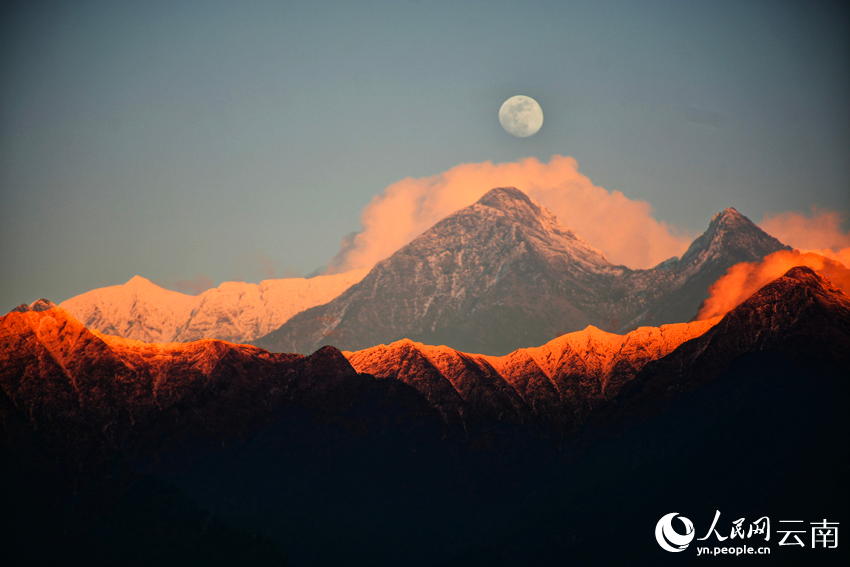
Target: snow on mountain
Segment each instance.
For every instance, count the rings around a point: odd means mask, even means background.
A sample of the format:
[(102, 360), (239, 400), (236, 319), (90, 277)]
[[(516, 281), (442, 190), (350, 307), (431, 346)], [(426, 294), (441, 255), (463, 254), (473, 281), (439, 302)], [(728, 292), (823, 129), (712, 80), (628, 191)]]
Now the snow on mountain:
[[(260, 401), (265, 395), (305, 396), (325, 404), (328, 383), (340, 388), (334, 403), (346, 408), (356, 390), (357, 373), (400, 382), (414, 389), (450, 423), (466, 423), (475, 416), (516, 423), (540, 421), (562, 431), (584, 422), (594, 411), (630, 390), (653, 401), (632, 405), (633, 410), (647, 411), (724, 373), (732, 364), (756, 353), (825, 352), (824, 364), (847, 365), (850, 342), (850, 298), (830, 282), (804, 267), (796, 267), (767, 285), (722, 318), (638, 329), (622, 336), (591, 327), (565, 335), (538, 347), (521, 349), (500, 357), (466, 353), (444, 346), (430, 346), (407, 339), (354, 352), (326, 348), (310, 358), (291, 354), (276, 354), (251, 346), (209, 339), (187, 343), (152, 344), (91, 331), (64, 309), (39, 300), (36, 304), (46, 309), (16, 310), (0, 318), (0, 387), (10, 401), (27, 406), (25, 416), (70, 410), (97, 413), (101, 421), (131, 427), (140, 413), (167, 407), (194, 391), (202, 402), (212, 380), (223, 394), (258, 411), (256, 400), (246, 401), (238, 391), (256, 391)], [(296, 389), (290, 381), (287, 365), (298, 361), (313, 378)], [(111, 426), (97, 429), (113, 432), (120, 428)]]
[(10, 403), (25, 411), (26, 419), (51, 424), (61, 439), (62, 449), (77, 453), (81, 460), (91, 459), (94, 450), (120, 445), (134, 428), (151, 426), (151, 416), (159, 414), (171, 422), (163, 431), (175, 430), (194, 422), (197, 431), (214, 431), (222, 438), (238, 435), (251, 415), (264, 416), (267, 411), (296, 399), (302, 402), (342, 389), (348, 384), (359, 384), (357, 375), (338, 350), (328, 349), (311, 357), (272, 353), (250, 346), (212, 339), (183, 343), (150, 343), (108, 335), (88, 329), (61, 306), (39, 311), (11, 312), (0, 319), (0, 425), (13, 415)]
[(459, 350), (497, 355), (547, 342), (553, 338), (591, 325), (607, 331), (624, 333), (645, 325), (657, 326), (694, 319), (710, 285), (730, 267), (742, 261), (756, 261), (784, 246), (731, 208), (715, 216), (705, 234), (695, 240), (681, 260), (675, 257), (649, 270), (636, 270), (614, 265), (542, 207), (516, 188), (495, 188), (477, 202), (443, 219), (390, 257), (378, 263), (363, 280), (327, 304), (302, 312), (272, 333), (255, 341), (258, 346), (280, 352), (310, 353), (326, 344), (353, 351), (406, 338), (427, 344), (445, 344)]
[(96, 289), (63, 301), (60, 306), (89, 328), (96, 329), (106, 334), (135, 339), (150, 342), (172, 342), (180, 325), (187, 320), (197, 299), (196, 297), (161, 288), (143, 277), (136, 275), (125, 284)]
[(361, 269), (329, 276), (319, 276), (311, 279), (297, 278), (266, 280), (258, 284), (239, 282), (226, 282), (197, 296), (192, 296), (164, 289), (140, 276), (135, 276), (125, 284), (92, 290), (61, 303), (60, 307), (64, 308), (86, 326), (106, 334), (149, 342), (187, 342), (205, 338), (215, 338), (242, 344), (266, 334), (277, 328), (298, 312), (327, 302), (364, 277), (368, 270)]
[[(829, 347), (832, 359), (846, 361), (850, 322), (850, 297), (807, 268), (793, 268), (722, 318), (638, 329), (622, 336), (591, 327), (562, 336), (538, 347), (521, 349), (500, 357), (466, 353), (444, 346), (430, 346), (407, 339), (354, 352), (326, 348), (318, 358), (330, 363), (298, 391), (314, 400), (325, 399), (328, 380), (341, 387), (339, 401), (344, 408), (358, 373), (398, 382), (414, 390), (450, 424), (465, 425), (472, 419), (490, 418), (509, 423), (539, 423), (563, 432), (585, 423), (596, 410), (624, 397), (622, 392), (641, 387), (641, 395), (653, 396), (653, 402), (637, 406), (651, 408), (724, 372), (735, 361), (753, 353)], [(154, 344), (92, 332), (61, 307), (13, 311), (0, 319), (0, 384), (15, 403), (77, 407), (83, 398), (107, 420), (129, 427), (140, 414), (173, 404), (213, 380), (220, 384), (271, 393), (267, 380), (288, 381), (285, 365), (298, 361), (313, 364), (300, 355), (276, 354), (251, 346), (209, 339), (187, 343)], [(50, 396), (38, 391), (48, 383), (31, 378), (41, 373), (50, 374)], [(102, 397), (107, 390), (122, 399), (123, 410)], [(274, 394), (302, 395), (287, 387)], [(225, 390), (236, 399), (243, 401), (238, 392)]]
[[(840, 515), (846, 468), (847, 379), (850, 374), (850, 298), (808, 268), (793, 268), (719, 320), (638, 330), (623, 337), (592, 328), (503, 357), (480, 356), (406, 341), (347, 356), (328, 346), (307, 358), (209, 339), (191, 343), (149, 344), (90, 332), (64, 310), (39, 301), (0, 318), (0, 466), (11, 553), (29, 557), (39, 545), (89, 559), (91, 549), (104, 549), (103, 564), (115, 563), (117, 540), (131, 561), (145, 548), (172, 550), (176, 538), (211, 544), (212, 554), (222, 554), (214, 539), (228, 536), (217, 514), (240, 530), (232, 539), (250, 540), (257, 526), (280, 526), (277, 537), (306, 564), (316, 564), (316, 544), (336, 532), (341, 553), (321, 563), (349, 564), (352, 533), (365, 563), (398, 564), (411, 554), (406, 546), (396, 555), (383, 555), (387, 540), (419, 542), (418, 554), (442, 546), (419, 564), (467, 564), (477, 556), (517, 558), (517, 563), (542, 564), (554, 557), (584, 557), (601, 564), (635, 563), (635, 554), (653, 564), (662, 553), (643, 528), (630, 543), (627, 554), (598, 560), (614, 533), (627, 533), (660, 495), (670, 494), (659, 513), (676, 508), (683, 493), (704, 499), (709, 521), (718, 494), (730, 502), (753, 501), (758, 511), (786, 501)], [(488, 539), (465, 554), (471, 524)], [(386, 377), (356, 373), (347, 360)], [(231, 563), (245, 557), (270, 557), (240, 552)], [(635, 376), (617, 389), (618, 376)], [(304, 521), (304, 509), (319, 510)]]
[(368, 269), (359, 269), (339, 274), (309, 278), (295, 278), (266, 280), (258, 284), (238, 282), (227, 282), (214, 289), (209, 290), (199, 295), (188, 321), (177, 330), (175, 341), (186, 342), (204, 338), (217, 338), (240, 343), (247, 342), (264, 335), (279, 327), (296, 314), (308, 308), (327, 303), (368, 274)]
[(785, 247), (732, 208), (716, 215), (703, 235), (696, 239), (681, 259), (673, 258), (648, 271), (612, 265), (604, 256), (517, 188), (499, 188), (490, 191), (477, 202), (447, 217), (372, 269), (306, 279), (267, 280), (258, 284), (227, 282), (196, 297), (165, 290), (138, 276), (123, 285), (93, 290), (61, 304), (88, 326), (109, 334), (151, 342), (186, 342), (207, 337), (241, 343), (251, 341), (264, 348), (280, 352), (311, 353), (325, 344), (352, 351), (405, 338), (431, 344), (446, 344), (460, 350), (496, 355), (543, 343), (555, 337), (593, 325), (607, 331), (623, 333), (647, 325), (659, 325), (690, 320), (708, 296), (708, 287), (737, 262), (754, 261)]
[(500, 357), (464, 353), (445, 346), (430, 346), (407, 339), (354, 352), (342, 352), (358, 372), (400, 380), (417, 389), (451, 421), (460, 419), (469, 411), (483, 411), (501, 419), (512, 413), (518, 420), (531, 414), (547, 415), (558, 421), (579, 416), (616, 392), (650, 361), (662, 358), (685, 342), (703, 334), (719, 322), (720, 316), (702, 321), (640, 328), (625, 335), (608, 333), (591, 326), (555, 339), (539, 347), (521, 349)]
[(713, 217), (707, 230), (692, 243), (681, 259), (671, 259), (651, 270), (636, 271), (632, 277), (634, 289), (642, 287), (646, 290), (648, 303), (647, 308), (630, 321), (626, 321), (627, 326), (655, 325), (667, 322), (689, 320), (696, 316), (699, 307), (708, 297), (708, 287), (723, 276), (730, 267), (741, 262), (759, 261), (773, 252), (791, 249), (766, 233), (733, 208), (728, 208)]

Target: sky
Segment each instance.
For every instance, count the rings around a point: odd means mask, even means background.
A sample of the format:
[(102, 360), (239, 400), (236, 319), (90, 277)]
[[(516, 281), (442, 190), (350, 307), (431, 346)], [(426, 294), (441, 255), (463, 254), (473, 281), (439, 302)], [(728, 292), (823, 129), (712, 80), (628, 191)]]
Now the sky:
[[(379, 258), (378, 252), (339, 259), (342, 240), (373, 246), (383, 222), (408, 223), (385, 205), (404, 192), (406, 207), (418, 207), (439, 192), (439, 206), (409, 212), (418, 231), (435, 216), (467, 204), (490, 187), (458, 188), (459, 178), (474, 183), (516, 184), (549, 207), (570, 226), (584, 221), (588, 242), (629, 267), (644, 267), (704, 231), (713, 215), (731, 205), (756, 222), (790, 218), (819, 225), (818, 214), (826, 214), (846, 242), (850, 195), (850, 18), (840, 2), (562, 2), (398, 2), (181, 2), (110, 2), (5, 2), (0, 10), (0, 313), (43, 296), (57, 302), (98, 287), (124, 283), (137, 274), (173, 289), (190, 291), (232, 280), (250, 281), (310, 274), (325, 266), (353, 267), (351, 258)], [(544, 123), (538, 134), (520, 140), (502, 130), (497, 115), (502, 102), (514, 95), (532, 96), (543, 107)], [(642, 217), (629, 234), (653, 234), (669, 244), (647, 253), (607, 248), (605, 223), (621, 225), (626, 211)], [(557, 192), (539, 184), (553, 179)]]

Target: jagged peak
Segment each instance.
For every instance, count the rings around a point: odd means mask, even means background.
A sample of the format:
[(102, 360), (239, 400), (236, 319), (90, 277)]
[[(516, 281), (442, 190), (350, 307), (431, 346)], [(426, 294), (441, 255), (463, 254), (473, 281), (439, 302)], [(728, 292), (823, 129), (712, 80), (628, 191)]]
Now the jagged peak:
[(535, 206), (534, 201), (523, 192), (515, 187), (498, 187), (490, 190), (481, 197), (477, 202), (478, 204), (495, 208), (502, 208), (506, 202), (523, 202), (530, 206)]
[(706, 231), (696, 239), (692, 243), (681, 259), (682, 264), (686, 264), (696, 258), (709, 249), (717, 246), (722, 242), (731, 243), (729, 235), (746, 235), (745, 237), (768, 247), (777, 247), (781, 249), (790, 249), (770, 235), (766, 233), (748, 218), (734, 208), (730, 207), (714, 215)]
[(584, 335), (605, 337), (614, 336), (622, 336), (610, 332), (604, 331), (593, 325), (588, 325), (581, 331), (576, 332)]
[(732, 207), (729, 207), (714, 215), (709, 225), (708, 232), (716, 231), (721, 227), (725, 227), (730, 226), (759, 228), (750, 219)]
[(845, 296), (844, 292), (830, 281), (819, 274), (810, 267), (801, 265), (790, 268), (787, 272), (768, 285), (777, 284), (788, 284), (808, 287), (831, 293), (836, 293)]
[(802, 282), (810, 281), (813, 275), (816, 281), (820, 283), (827, 281), (820, 276), (811, 268), (807, 266), (796, 266), (789, 269), (782, 277), (796, 280)]
[(58, 306), (49, 300), (41, 298), (30, 304), (30, 310), (38, 312), (45, 311), (49, 309), (55, 308)]
[(850, 297), (830, 281), (806, 266), (797, 266), (790, 269), (784, 274), (765, 285), (737, 307), (725, 315), (725, 318), (736, 318), (751, 319), (753, 311), (759, 311), (765, 306), (770, 306), (770, 311), (783, 310), (785, 305), (790, 305), (792, 309), (798, 309), (800, 305), (808, 305), (812, 303), (817, 305), (826, 306), (829, 312), (842, 312), (850, 314)]
[(40, 312), (55, 308), (58, 306), (49, 300), (41, 298), (28, 305), (24, 303), (11, 310), (10, 313)]
[[(560, 224), (559, 220), (549, 211), (537, 203), (522, 191), (514, 187), (501, 187), (492, 189), (471, 206), (458, 212), (463, 215), (468, 210), (479, 211), (483, 207), (497, 211), (513, 221), (527, 226), (538, 225), (543, 226), (554, 223)], [(563, 225), (562, 230), (568, 230)]]
[(711, 222), (719, 221), (736, 219), (734, 220), (745, 220), (749, 221), (749, 219), (743, 215), (733, 207), (728, 207), (720, 212), (714, 215)]
[(583, 344), (591, 341), (602, 344), (606, 344), (610, 347), (622, 343), (626, 335), (618, 334), (604, 331), (592, 325), (589, 325), (583, 330), (565, 334), (550, 341), (542, 346), (524, 349), (534, 353), (553, 350), (564, 350), (567, 345)]

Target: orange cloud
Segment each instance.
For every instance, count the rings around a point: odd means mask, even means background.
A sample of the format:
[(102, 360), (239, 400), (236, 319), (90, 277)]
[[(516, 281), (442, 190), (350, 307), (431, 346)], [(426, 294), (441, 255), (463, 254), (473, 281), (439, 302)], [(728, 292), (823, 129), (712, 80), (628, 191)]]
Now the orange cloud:
[(762, 287), (796, 266), (808, 266), (840, 288), (846, 293), (850, 294), (850, 270), (840, 263), (818, 254), (782, 250), (766, 256), (761, 262), (745, 262), (734, 265), (709, 288), (710, 297), (702, 304), (697, 320), (702, 320), (724, 314), (739, 305)]
[(850, 267), (850, 247), (835, 251), (829, 248), (823, 249), (809, 249), (803, 250), (800, 252), (806, 252), (821, 255), (841, 263), (846, 267)]
[(444, 217), (477, 201), (484, 193), (495, 187), (515, 186), (554, 213), (562, 222), (604, 253), (611, 262), (635, 268), (647, 268), (673, 256), (680, 256), (692, 240), (691, 236), (654, 219), (650, 205), (643, 201), (630, 200), (618, 191), (611, 192), (592, 184), (589, 178), (579, 172), (576, 160), (570, 157), (554, 155), (547, 165), (531, 157), (515, 162), (496, 164), (489, 162), (462, 164), (438, 175), (419, 179), (407, 178), (390, 185), (367, 205), (360, 216), (364, 230), (346, 241), (337, 256), (331, 260), (327, 273), (338, 273), (357, 268), (369, 267), (389, 256)]
[(810, 216), (796, 212), (787, 212), (776, 214), (766, 214), (759, 226), (768, 233), (784, 243), (805, 252), (811, 252), (825, 256), (840, 262), (846, 266), (850, 267), (850, 232), (843, 230), (842, 225), (845, 219), (845, 215), (839, 212), (826, 210), (813, 206)]

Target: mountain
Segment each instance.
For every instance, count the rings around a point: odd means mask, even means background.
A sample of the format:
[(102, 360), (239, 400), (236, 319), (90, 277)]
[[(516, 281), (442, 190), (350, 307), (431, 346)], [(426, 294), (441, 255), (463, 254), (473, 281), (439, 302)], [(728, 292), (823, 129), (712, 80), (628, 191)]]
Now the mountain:
[(326, 347), (308, 357), (296, 354), (274, 354), (252, 346), (207, 339), (186, 343), (151, 343), (111, 336), (87, 328), (65, 310), (41, 299), (25, 310), (21, 307), (0, 319), (0, 383), (3, 395), (29, 422), (51, 424), (65, 449), (79, 448), (78, 456), (124, 447), (134, 432), (151, 426), (171, 434), (182, 428), (196, 428), (195, 437), (213, 437), (218, 444), (245, 433), (245, 427), (262, 422), (282, 406), (293, 403), (333, 408), (336, 402), (347, 408), (354, 391), (368, 389), (363, 383), (373, 378), (359, 375), (338, 350)]
[(11, 311), (15, 313), (25, 313), (31, 311), (40, 312), (57, 307), (54, 303), (48, 300), (42, 298), (28, 305), (23, 303)]
[(406, 338), (427, 344), (444, 344), (463, 351), (497, 355), (544, 343), (556, 337), (592, 325), (609, 332), (627, 332), (640, 326), (682, 322), (694, 318), (702, 301), (708, 297), (708, 286), (728, 268), (741, 261), (754, 261), (785, 247), (731, 208), (715, 216), (705, 234), (696, 240), (681, 259), (671, 259), (650, 270), (634, 270), (615, 265), (522, 192), (514, 188), (499, 188), (489, 191), (476, 203), (447, 217), (388, 258), (378, 263), (364, 279), (327, 304), (303, 311), (254, 344), (270, 350), (309, 353), (328, 343), (350, 352)]
[[(446, 565), (558, 565), (567, 560), (574, 565), (679, 565), (698, 555), (694, 545), (767, 547), (771, 564), (844, 565), (848, 559), (848, 551), (814, 546), (810, 538), (793, 552), (777, 543), (790, 519), (811, 526), (823, 518), (842, 524), (849, 520), (850, 500), (845, 489), (850, 457), (846, 436), (850, 423), (846, 407), (850, 392), (850, 298), (808, 268), (794, 268), (738, 306), (703, 335), (686, 342), (667, 356), (647, 363), (615, 396), (598, 407), (570, 438), (566, 450), (582, 456), (559, 468), (559, 478), (538, 492), (521, 511), (512, 510), (510, 520), (458, 551)], [(650, 533), (661, 517), (675, 511), (692, 520), (697, 539), (681, 553), (663, 552)], [(733, 523), (743, 518), (746, 525), (760, 517), (769, 519), (774, 530), (769, 538), (734, 539)], [(717, 513), (716, 535), (710, 530)]]
[[(703, 321), (640, 328), (625, 335), (610, 334), (593, 327), (557, 338), (540, 347), (521, 349), (500, 357), (466, 353), (443, 346), (429, 346), (406, 339), (349, 353), (328, 346), (307, 357), (296, 354), (275, 354), (253, 346), (208, 339), (187, 343), (149, 343), (106, 335), (87, 328), (66, 311), (43, 299), (15, 310), (0, 319), (0, 384), (11, 401), (33, 419), (58, 412), (66, 419), (93, 424), (108, 437), (106, 444), (119, 447), (132, 428), (177, 405), (195, 405), (194, 396), (225, 396), (215, 403), (230, 406), (224, 414), (204, 403), (204, 424), (222, 435), (231, 435), (242, 427), (233, 423), (216, 425), (227, 413), (248, 421), (280, 403), (308, 396), (321, 405), (334, 405), (321, 380), (327, 380), (350, 393), (363, 376), (376, 377), (380, 383), (401, 383), (439, 414), (441, 422), (466, 424), (471, 420), (494, 420), (509, 423), (541, 422), (562, 431), (581, 424), (607, 402), (656, 382), (653, 391), (675, 390), (678, 395), (696, 389), (744, 355), (778, 348), (779, 344), (793, 340), (797, 351), (813, 342), (837, 349), (832, 358), (846, 362), (850, 344), (850, 299), (836, 287), (807, 268), (800, 267), (769, 284), (727, 315)], [(297, 385), (301, 371), (313, 377), (304, 385)], [(687, 385), (671, 383), (687, 375)], [(642, 402), (637, 408), (652, 407)]]
[(344, 409), (370, 379), (398, 394), (398, 388), (409, 390), (404, 402), (415, 415), (433, 414), (437, 422), (465, 426), (471, 421), (492, 419), (508, 423), (536, 421), (558, 428), (586, 416), (590, 409), (611, 396), (650, 360), (661, 358), (683, 342), (709, 330), (719, 319), (638, 330), (621, 337), (594, 328), (564, 336), (538, 348), (520, 350), (503, 357), (488, 357), (405, 341), (344, 354), (329, 346), (309, 356), (271, 353), (253, 346), (208, 339), (186, 343), (150, 343), (107, 335), (87, 328), (65, 310), (42, 298), (30, 306), (23, 305), (0, 319), (0, 385), (7, 400), (27, 421), (51, 423), (65, 452), (74, 448), (81, 462), (100, 452), (125, 448), (130, 439), (139, 444), (138, 430), (156, 424), (157, 435), (189, 427), (192, 437), (212, 439), (216, 445), (243, 434), (250, 423), (257, 427), (282, 407), (294, 403)]
[(683, 343), (703, 334), (719, 321), (720, 317), (702, 321), (667, 325), (658, 328), (642, 327), (625, 335), (607, 333), (591, 326), (582, 331), (561, 336), (540, 347), (521, 349), (500, 357), (463, 353), (445, 346), (429, 346), (406, 339), (388, 345), (381, 345), (360, 351), (343, 353), (357, 371), (381, 378), (399, 380), (415, 388), (450, 421), (460, 421), (471, 415), (484, 415), (498, 420), (519, 422), (538, 419), (560, 430), (582, 422), (594, 407), (611, 398), (649, 362), (664, 357)]
[[(670, 559), (651, 535), (661, 515), (680, 510), (703, 533), (717, 509), (723, 512), (719, 529), (728, 530), (733, 518), (769, 515), (771, 519), (846, 520), (846, 405), (850, 364), (850, 298), (807, 268), (794, 268), (720, 319), (637, 330), (622, 337), (591, 328), (503, 357), (476, 355), (406, 341), (344, 354), (329, 346), (308, 357), (213, 340), (153, 345), (88, 330), (65, 311), (41, 300), (0, 318), (0, 498), (4, 503), (5, 556), (45, 563), (59, 557), (71, 563), (136, 563), (280, 565), (343, 564), (384, 565), (481, 564), (658, 564)], [(816, 564), (842, 563), (837, 551), (805, 549)], [(797, 562), (771, 538), (772, 555)]]
[(692, 243), (680, 260), (669, 260), (662, 264), (663, 270), (656, 268), (655, 272), (665, 272), (670, 280), (660, 284), (675, 292), (665, 292), (663, 300), (657, 302), (640, 317), (640, 323), (652, 325), (657, 323), (689, 320), (696, 315), (696, 310), (708, 296), (707, 289), (732, 266), (738, 263), (759, 261), (773, 252), (791, 249), (763, 231), (732, 207), (714, 216), (707, 230)]
[[(398, 408), (413, 419), (418, 431), (427, 431), (429, 422), (439, 426), (441, 418), (415, 391), (400, 382), (381, 381), (355, 372), (338, 350), (329, 347), (311, 355), (272, 354), (254, 347), (209, 339), (188, 343), (155, 344), (105, 335), (86, 328), (63, 309), (42, 299), (0, 318), (0, 496), (4, 509), (0, 530), (4, 534), (3, 557), (12, 563), (52, 564), (59, 560), (66, 564), (253, 565), (281, 565), (287, 563), (279, 545), (253, 528), (237, 528), (200, 508), (184, 489), (177, 487), (168, 475), (209, 465), (210, 459), (262, 434), (272, 424), (298, 423), (291, 439), (306, 430), (310, 446), (334, 433), (338, 436), (357, 432), (378, 435), (389, 423), (398, 422)], [(320, 425), (318, 431), (310, 426), (314, 419)]]
[(367, 270), (356, 270), (329, 276), (267, 280), (257, 284), (238, 282), (226, 282), (197, 296), (192, 296), (164, 289), (137, 275), (123, 285), (96, 289), (64, 301), (60, 305), (88, 327), (99, 330), (106, 334), (150, 342), (188, 342), (206, 338), (215, 338), (238, 343), (248, 342), (277, 328), (295, 314), (307, 308), (328, 302), (366, 275)]
[[(591, 328), (503, 357), (476, 355), (406, 341), (344, 354), (329, 346), (308, 357), (213, 340), (155, 345), (91, 332), (67, 312), (42, 300), (0, 318), (0, 494), (7, 556), (108, 563), (153, 562), (169, 556), (174, 564), (281, 564), (283, 556), (292, 564), (489, 564), (657, 564), (669, 558), (651, 535), (659, 517), (677, 509), (706, 531), (717, 508), (723, 512), (722, 530), (737, 517), (845, 521), (847, 401), (850, 364), (850, 297), (807, 268), (794, 268), (718, 320), (640, 329), (622, 337)], [(805, 549), (817, 564), (828, 564), (837, 554)]]

